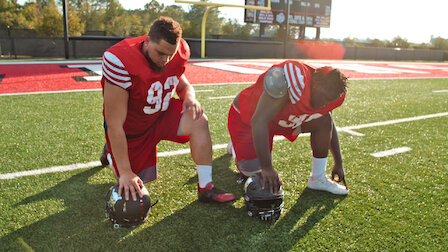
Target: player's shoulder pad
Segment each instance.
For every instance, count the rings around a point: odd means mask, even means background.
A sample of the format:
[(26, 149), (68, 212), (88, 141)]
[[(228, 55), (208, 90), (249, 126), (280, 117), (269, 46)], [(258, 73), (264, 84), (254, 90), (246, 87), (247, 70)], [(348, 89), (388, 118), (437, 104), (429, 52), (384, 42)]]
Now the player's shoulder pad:
[(267, 94), (274, 98), (279, 98), (283, 97), (287, 94), (288, 90), (288, 85), (286, 81), (286, 79), (283, 68), (279, 67), (274, 67), (267, 72), (264, 77), (264, 89)]

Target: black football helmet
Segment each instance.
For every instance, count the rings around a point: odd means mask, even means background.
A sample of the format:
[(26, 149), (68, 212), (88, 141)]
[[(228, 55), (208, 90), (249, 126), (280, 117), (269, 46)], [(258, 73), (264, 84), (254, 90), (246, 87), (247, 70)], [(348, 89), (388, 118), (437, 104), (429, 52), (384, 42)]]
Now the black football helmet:
[(280, 217), (283, 205), (283, 193), (281, 189), (276, 193), (271, 193), (268, 184), (262, 190), (262, 180), (261, 173), (256, 173), (247, 179), (244, 188), (244, 199), (247, 212), (249, 216), (258, 218), (265, 221), (276, 221)]
[(106, 217), (109, 218), (112, 223), (114, 228), (125, 227), (135, 227), (145, 222), (152, 206), (148, 190), (143, 186), (142, 190), (143, 194), (143, 198), (136, 194), (137, 201), (133, 201), (132, 198), (126, 201), (123, 196), (118, 195), (119, 184), (115, 184), (115, 185), (111, 187), (106, 195)]

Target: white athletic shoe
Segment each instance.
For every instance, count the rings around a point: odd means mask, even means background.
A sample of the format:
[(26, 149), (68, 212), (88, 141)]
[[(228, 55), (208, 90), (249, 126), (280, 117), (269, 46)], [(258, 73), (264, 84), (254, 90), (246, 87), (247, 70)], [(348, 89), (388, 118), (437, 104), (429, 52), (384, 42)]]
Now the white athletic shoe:
[(311, 189), (316, 190), (326, 191), (334, 194), (341, 195), (347, 195), (349, 191), (343, 186), (335, 182), (323, 175), (317, 178), (310, 177), (309, 181), (308, 182), (307, 187)]
[(227, 146), (227, 153), (231, 155), (232, 155), (232, 150), (233, 146), (231, 141), (230, 140)]

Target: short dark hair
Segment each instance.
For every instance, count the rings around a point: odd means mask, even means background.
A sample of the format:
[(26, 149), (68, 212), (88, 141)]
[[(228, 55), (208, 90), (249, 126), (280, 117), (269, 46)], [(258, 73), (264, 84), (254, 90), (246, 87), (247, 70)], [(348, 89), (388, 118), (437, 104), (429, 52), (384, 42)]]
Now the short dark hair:
[(316, 69), (312, 76), (312, 82), (316, 83), (317, 82), (318, 82), (327, 90), (331, 93), (342, 94), (342, 93), (346, 93), (347, 89), (347, 79), (348, 79), (339, 69), (335, 69), (327, 67), (324, 67)]
[(178, 22), (173, 19), (165, 16), (161, 16), (155, 20), (154, 20), (149, 31), (148, 35), (152, 41), (159, 43), (158, 42), (162, 39), (173, 45), (177, 43), (180, 39), (182, 35), (182, 31), (181, 27)]

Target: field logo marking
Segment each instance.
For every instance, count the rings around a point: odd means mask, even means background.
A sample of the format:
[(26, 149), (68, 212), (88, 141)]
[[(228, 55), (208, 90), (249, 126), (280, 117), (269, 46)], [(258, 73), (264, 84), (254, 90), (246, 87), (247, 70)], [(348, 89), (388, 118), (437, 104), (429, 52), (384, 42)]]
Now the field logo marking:
[(76, 68), (81, 70), (89, 74), (89, 76), (77, 76), (73, 77), (75, 80), (80, 81), (101, 81), (102, 75), (102, 65), (100, 64), (85, 64), (81, 65), (60, 65), (63, 67), (72, 68)]
[[(420, 71), (408, 69), (402, 69), (392, 67), (395, 66), (400, 67), (400, 65), (390, 65), (391, 67), (374, 66), (361, 63), (345, 63), (325, 62), (321, 63), (312, 61), (310, 62), (304, 61), (316, 67), (331, 66), (334, 68), (353, 71), (366, 74), (400, 74), (404, 73), (419, 74), (429, 74), (429, 72), (424, 71)], [(237, 66), (242, 64), (247, 65), (260, 66), (269, 68), (274, 63), (275, 65), (276, 62), (269, 63), (257, 62), (235, 62), (229, 61), (231, 62), (204, 62), (192, 63), (192, 65), (215, 69), (232, 72), (244, 74), (260, 74), (264, 73), (264, 70), (261, 70), (247, 67)], [(435, 68), (424, 68), (426, 69), (443, 70), (447, 68), (441, 67)], [(412, 69), (413, 68), (421, 69), (417, 65), (413, 65)], [(409, 67), (409, 65), (405, 65), (404, 67)]]

